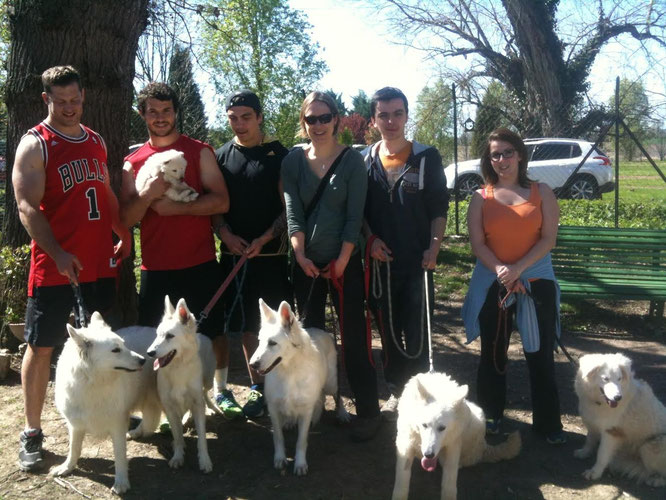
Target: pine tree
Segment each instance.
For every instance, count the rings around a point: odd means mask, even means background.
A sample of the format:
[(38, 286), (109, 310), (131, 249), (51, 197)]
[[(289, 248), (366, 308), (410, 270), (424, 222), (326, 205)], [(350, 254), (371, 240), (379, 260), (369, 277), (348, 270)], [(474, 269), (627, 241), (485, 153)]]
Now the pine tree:
[(189, 50), (183, 47), (176, 47), (172, 56), (170, 63), (168, 83), (179, 94), (180, 108), (178, 118), (179, 131), (188, 136), (205, 142), (207, 138), (206, 116), (203, 103), (200, 95), (198, 86), (194, 80)]

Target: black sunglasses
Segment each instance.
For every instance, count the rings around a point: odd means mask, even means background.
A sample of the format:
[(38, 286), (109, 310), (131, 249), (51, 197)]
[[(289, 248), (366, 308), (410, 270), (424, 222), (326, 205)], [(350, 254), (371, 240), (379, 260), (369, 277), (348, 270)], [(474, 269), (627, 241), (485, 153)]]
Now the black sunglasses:
[(309, 125), (315, 125), (318, 121), (322, 124), (326, 124), (330, 122), (333, 118), (333, 113), (325, 113), (327, 114), (305, 116), (304, 121)]
[(494, 152), (490, 154), (490, 159), (493, 161), (499, 161), (500, 159), (501, 158), (508, 159), (512, 158), (516, 150), (512, 148), (509, 148), (502, 152)]

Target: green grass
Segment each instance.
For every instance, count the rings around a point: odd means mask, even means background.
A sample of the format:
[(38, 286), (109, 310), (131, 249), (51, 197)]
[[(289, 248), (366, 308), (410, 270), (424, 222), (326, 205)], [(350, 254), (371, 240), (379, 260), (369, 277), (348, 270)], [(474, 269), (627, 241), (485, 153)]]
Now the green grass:
[[(666, 184), (659, 174), (649, 162), (645, 161), (639, 162), (621, 162), (620, 166), (619, 181), (619, 201), (626, 202), (652, 203), (666, 205)], [(615, 194), (612, 192), (603, 194), (604, 201), (610, 201), (614, 200)], [(666, 161), (661, 162), (656, 162), (662, 172), (666, 175)]]
[(472, 255), (469, 243), (466, 239), (455, 239), (449, 238), (445, 242), (438, 256), (438, 269), (434, 274), (434, 278), (437, 300), (444, 300), (452, 298), (462, 298), (467, 291), (470, 277), (476, 258)]

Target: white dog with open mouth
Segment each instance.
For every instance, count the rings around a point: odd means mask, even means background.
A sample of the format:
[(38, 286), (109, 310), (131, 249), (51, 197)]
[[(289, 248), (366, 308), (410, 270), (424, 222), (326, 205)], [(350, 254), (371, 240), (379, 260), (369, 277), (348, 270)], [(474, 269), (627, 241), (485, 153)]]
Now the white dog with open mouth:
[(582, 420), (588, 431), (584, 447), (574, 452), (577, 458), (591, 457), (598, 445), (595, 465), (584, 472), (585, 478), (593, 480), (599, 479), (607, 467), (614, 471), (619, 472), (654, 486), (666, 486), (666, 408), (655, 396), (652, 390), (645, 381), (634, 378), (631, 360), (620, 353), (612, 354), (591, 354), (582, 356), (575, 382), (575, 390), (579, 400), (579, 409)]
[(69, 433), (69, 452), (65, 462), (51, 471), (51, 475), (60, 476), (73, 472), (81, 453), (85, 433), (101, 439), (110, 435), (113, 443), (115, 466), (115, 479), (112, 491), (119, 495), (130, 488), (126, 450), (126, 435), (130, 411), (141, 408), (147, 397), (139, 374), (145, 361), (144, 357), (127, 348), (122, 338), (115, 334), (104, 321), (98, 312), (93, 312), (89, 327), (77, 329), (67, 324), (70, 338), (66, 342), (56, 367), (55, 394), (56, 406), (67, 422)]
[(298, 434), (294, 464), (294, 475), (305, 475), (308, 470), (306, 455), (308, 433), (311, 425), (319, 420), (324, 404), (325, 394), (334, 395), (338, 420), (347, 422), (350, 417), (343, 405), (338, 391), (336, 350), (332, 336), (324, 331), (314, 328), (303, 329), (293, 313), (288, 303), (283, 301), (275, 312), (260, 298), (261, 326), (259, 334), (259, 345), (250, 361), (251, 367), (265, 375), (265, 395), (273, 429), (274, 453), (274, 468), (283, 470), (287, 463), (284, 441), (283, 428), (297, 424)]
[(157, 336), (147, 352), (148, 356), (155, 358), (153, 366), (157, 373), (157, 388), (160, 400), (169, 421), (173, 438), (173, 455), (168, 464), (174, 469), (184, 464), (184, 444), (182, 420), (187, 411), (191, 411), (197, 435), (199, 468), (206, 473), (212, 471), (212, 463), (208, 453), (206, 437), (205, 412), (206, 406), (218, 413), (222, 413), (218, 406), (211, 400), (208, 391), (212, 388), (215, 368), (215, 360), (210, 339), (198, 333), (194, 315), (190, 312), (184, 299), (180, 299), (176, 307), (171, 304), (169, 297), (165, 295), (165, 313), (157, 329)]
[(415, 375), (408, 381), (399, 400), (396, 443), (396, 469), (392, 500), (406, 500), (408, 496), (413, 458), (421, 457), (421, 467), (430, 472), (435, 470), (438, 462), (442, 465), (441, 499), (452, 500), (457, 497), (457, 479), (459, 467), (469, 466), (482, 462), (495, 462), (516, 457), (520, 451), (521, 445), (520, 434), (516, 431), (509, 435), (507, 440), (497, 445), (489, 445), (485, 439), (485, 417), (482, 409), (467, 399), (468, 385), (460, 386), (445, 373), (432, 372)]
[(140, 192), (150, 178), (155, 177), (160, 173), (163, 173), (164, 179), (170, 183), (171, 187), (166, 191), (165, 195), (173, 201), (186, 202), (195, 200), (198, 196), (198, 192), (188, 185), (184, 180), (187, 163), (183, 153), (173, 149), (153, 154), (146, 161), (137, 174), (135, 181), (136, 191)]

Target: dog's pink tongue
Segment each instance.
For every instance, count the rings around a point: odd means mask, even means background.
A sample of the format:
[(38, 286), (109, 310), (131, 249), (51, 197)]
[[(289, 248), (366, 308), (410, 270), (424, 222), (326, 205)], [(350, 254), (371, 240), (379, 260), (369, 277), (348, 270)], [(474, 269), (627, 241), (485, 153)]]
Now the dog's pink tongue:
[(614, 400), (609, 400), (609, 406), (612, 408), (616, 408), (618, 406), (618, 402)]
[(421, 461), (421, 465), (423, 469), (429, 472), (433, 472), (436, 468), (437, 462), (437, 457), (430, 458), (424, 457), (423, 457)]
[(160, 362), (159, 358), (158, 358), (154, 360), (153, 367), (154, 371), (158, 370), (160, 367)]

